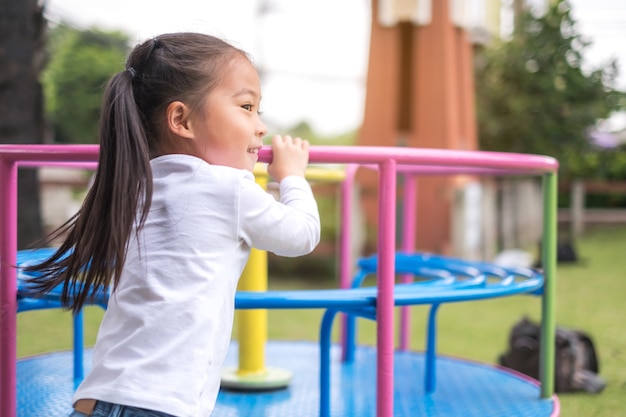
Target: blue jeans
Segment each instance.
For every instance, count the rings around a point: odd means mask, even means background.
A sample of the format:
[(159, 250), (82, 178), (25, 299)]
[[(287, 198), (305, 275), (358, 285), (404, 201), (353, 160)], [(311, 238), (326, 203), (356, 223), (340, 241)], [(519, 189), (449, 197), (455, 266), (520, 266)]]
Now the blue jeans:
[[(91, 417), (176, 417), (165, 413), (132, 407), (113, 404), (101, 401), (97, 401), (96, 405), (93, 412), (90, 417)], [(75, 410), (68, 417), (89, 417), (88, 416)]]

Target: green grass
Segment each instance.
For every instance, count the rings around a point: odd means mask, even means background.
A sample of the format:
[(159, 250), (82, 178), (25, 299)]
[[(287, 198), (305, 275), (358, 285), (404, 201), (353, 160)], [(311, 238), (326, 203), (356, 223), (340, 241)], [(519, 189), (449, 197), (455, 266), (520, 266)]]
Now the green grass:
[[(626, 226), (592, 230), (575, 244), (582, 261), (572, 265), (560, 264), (558, 269), (557, 302), (557, 324), (580, 329), (590, 333), (598, 349), (602, 376), (607, 382), (607, 387), (600, 395), (581, 394), (559, 394), (562, 410), (561, 415), (565, 417), (626, 416), (626, 333), (620, 326), (626, 316)], [(540, 299), (526, 296), (517, 296), (504, 299), (443, 305), (438, 313), (438, 353), (495, 364), (498, 356), (505, 350), (510, 327), (523, 315), (538, 320), (540, 312)], [(71, 315), (57, 310), (26, 312), (18, 315), (18, 353), (20, 357), (46, 352), (69, 349), (71, 342)], [(317, 340), (322, 310), (275, 310), (268, 313), (268, 339), (305, 340)], [(424, 333), (427, 311), (426, 306), (413, 307), (412, 336), (412, 350), (424, 350)], [(89, 307), (85, 313), (85, 336), (88, 346), (94, 343), (98, 325), (103, 313), (98, 307)], [(270, 288), (312, 288), (318, 285), (324, 287), (334, 285), (327, 280), (317, 283), (280, 279), (271, 279)], [(375, 344), (375, 325), (362, 319), (359, 323), (359, 344)], [(335, 325), (335, 338), (338, 329)]]

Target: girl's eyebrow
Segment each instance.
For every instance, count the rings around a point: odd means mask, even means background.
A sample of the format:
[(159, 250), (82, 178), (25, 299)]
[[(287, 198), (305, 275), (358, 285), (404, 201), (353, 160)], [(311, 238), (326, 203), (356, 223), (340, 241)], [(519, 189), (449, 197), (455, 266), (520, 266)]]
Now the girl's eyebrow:
[(239, 90), (232, 96), (235, 97), (236, 97), (244, 95), (251, 95), (256, 98), (260, 96), (259, 95), (255, 90), (245, 87), (240, 90)]

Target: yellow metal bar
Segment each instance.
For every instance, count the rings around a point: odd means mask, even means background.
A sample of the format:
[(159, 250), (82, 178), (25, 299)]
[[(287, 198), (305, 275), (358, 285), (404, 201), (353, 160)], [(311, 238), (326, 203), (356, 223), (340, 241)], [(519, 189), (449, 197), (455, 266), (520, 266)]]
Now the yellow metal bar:
[(340, 182), (344, 181), (346, 176), (344, 168), (338, 169), (328, 169), (313, 167), (309, 167), (306, 171), (305, 175), (308, 180), (316, 181), (333, 182)]
[[(306, 171), (305, 176), (308, 180), (314, 181), (335, 182), (340, 182), (344, 181), (345, 177), (345, 171), (342, 166), (342, 168), (332, 169), (309, 166)], [(266, 165), (262, 164), (257, 164), (254, 169), (254, 173), (257, 178), (263, 176), (267, 178), (267, 169)]]

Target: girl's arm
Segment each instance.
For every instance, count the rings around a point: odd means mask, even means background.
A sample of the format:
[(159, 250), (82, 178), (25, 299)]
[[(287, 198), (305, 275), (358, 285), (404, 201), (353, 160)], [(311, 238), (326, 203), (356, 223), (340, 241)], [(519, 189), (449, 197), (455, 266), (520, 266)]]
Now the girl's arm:
[(268, 193), (251, 179), (244, 181), (240, 204), (240, 234), (249, 246), (272, 252), (278, 255), (291, 257), (300, 256), (310, 253), (319, 244), (321, 227), (317, 204), (314, 197), (309, 184), (304, 177), (292, 175), (283, 179), (280, 183), (280, 201), (276, 201), (274, 197)]

